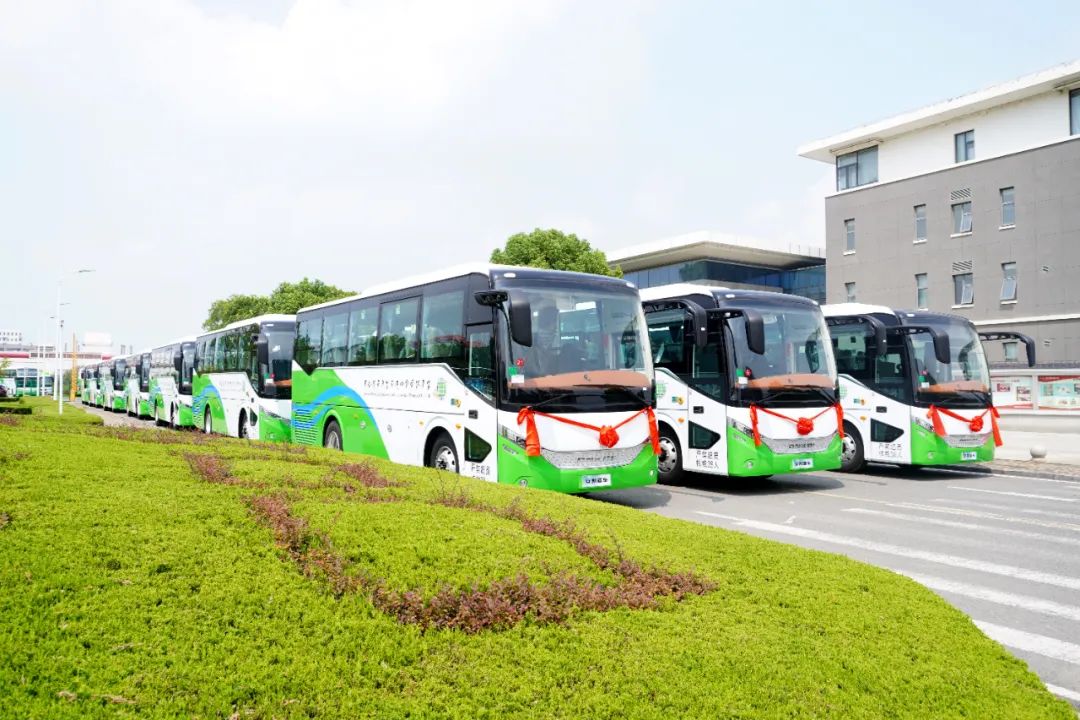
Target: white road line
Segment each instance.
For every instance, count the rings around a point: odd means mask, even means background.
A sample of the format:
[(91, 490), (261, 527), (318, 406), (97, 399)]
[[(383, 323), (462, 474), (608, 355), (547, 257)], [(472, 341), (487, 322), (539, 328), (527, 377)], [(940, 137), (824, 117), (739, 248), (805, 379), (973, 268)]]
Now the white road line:
[(983, 621), (973, 620), (976, 626), (980, 628), (985, 634), (1001, 644), (1015, 649), (1040, 655), (1071, 664), (1080, 665), (1080, 645)]
[(1050, 496), (1038, 494), (1025, 493), (1010, 491), (1001, 491), (982, 488), (978, 488), (959, 486), (948, 486), (948, 488), (962, 491), (975, 492), (1007, 496), (1059, 501), (1071, 503), (1080, 502), (1080, 498), (1073, 498), (1057, 496)]
[(934, 502), (943, 502), (965, 506), (1007, 511), (1058, 518), (1069, 520), (1080, 520), (1080, 514), (1028, 508), (1023, 508), (951, 498), (934, 498)]
[[(826, 492), (822, 491), (813, 491), (806, 493), (852, 502), (859, 502), (882, 505), (888, 507), (912, 510), (920, 510), (950, 515), (988, 519), (1055, 529), (1063, 529), (1073, 531), (1080, 531), (1080, 524), (1076, 524), (1025, 518), (1013, 517), (992, 513), (954, 508), (950, 508), (907, 502), (893, 502), (844, 494)], [(944, 501), (960, 504), (977, 505), (966, 501), (950, 500), (940, 498), (936, 501)], [(1001, 506), (995, 506), (1010, 510), (1014, 509)]]
[(1075, 691), (1051, 684), (1045, 684), (1047, 690), (1053, 694), (1067, 700), (1080, 703), (1080, 692)]
[(1076, 546), (1080, 546), (1080, 538), (1056, 536), (1047, 534), (981, 524), (956, 521), (864, 508), (845, 508), (843, 512), (854, 513), (953, 528), (976, 530), (984, 530), (999, 535), (1007, 535)]
[(1072, 589), (1080, 590), (1080, 578), (1041, 572), (1023, 568), (899, 546), (802, 528), (736, 517), (703, 511), (694, 511), (699, 515), (728, 520), (739, 526), (780, 534), (788, 535), (885, 554), (935, 563)]
[(1080, 621), (1080, 607), (1055, 602), (1029, 596), (1002, 592), (987, 587), (958, 582), (942, 578), (898, 570), (894, 571), (910, 578), (931, 589), (943, 592), (1016, 608), (1036, 613)]
[(1023, 475), (1002, 474), (994, 472), (988, 473), (976, 472), (968, 470), (956, 470), (951, 468), (935, 467), (932, 472), (943, 472), (966, 478), (973, 479), (995, 478), (1010, 481), (1018, 481), (1016, 480), (1043, 482), (1061, 484), (1074, 487), (1080, 491), (1080, 478), (1072, 479), (1049, 478)]

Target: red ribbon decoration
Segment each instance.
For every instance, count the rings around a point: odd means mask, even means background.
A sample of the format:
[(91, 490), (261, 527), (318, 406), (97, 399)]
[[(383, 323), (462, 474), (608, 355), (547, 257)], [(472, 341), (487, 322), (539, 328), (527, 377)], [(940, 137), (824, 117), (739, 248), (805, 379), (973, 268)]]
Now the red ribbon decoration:
[(835, 411), (837, 418), (837, 432), (842, 440), (844, 436), (843, 429), (843, 412), (841, 404), (837, 403), (831, 406), (827, 407), (817, 414), (809, 418), (804, 417), (794, 418), (778, 413), (767, 408), (754, 405), (750, 405), (750, 415), (753, 437), (755, 446), (761, 446), (761, 438), (758, 425), (758, 411), (786, 420), (795, 424), (798, 434), (804, 436), (813, 432), (815, 420), (830, 411)]
[(622, 427), (644, 413), (649, 423), (650, 442), (655, 455), (660, 455), (659, 433), (654, 411), (651, 407), (647, 407), (633, 414), (614, 426), (596, 426), (578, 421), (565, 417), (553, 415), (537, 411), (530, 407), (526, 406), (519, 411), (517, 418), (517, 425), (525, 424), (526, 428), (525, 437), (525, 453), (529, 458), (541, 455), (541, 447), (535, 420), (536, 415), (577, 427), (597, 432), (599, 436), (599, 443), (603, 446), (609, 448), (613, 447), (619, 442), (618, 428)]
[(980, 433), (984, 426), (984, 417), (989, 413), (995, 446), (999, 447), (1003, 444), (998, 424), (999, 413), (995, 407), (991, 405), (978, 415), (972, 418), (966, 418), (948, 409), (931, 405), (928, 412), (927, 416), (931, 421), (936, 434), (943, 437), (947, 434), (940, 416), (945, 415), (967, 424), (972, 433)]

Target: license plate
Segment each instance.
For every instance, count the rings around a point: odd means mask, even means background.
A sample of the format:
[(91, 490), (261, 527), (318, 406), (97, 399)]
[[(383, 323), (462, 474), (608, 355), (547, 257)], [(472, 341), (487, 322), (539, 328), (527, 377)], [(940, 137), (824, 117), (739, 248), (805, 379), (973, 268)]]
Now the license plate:
[(793, 470), (812, 469), (813, 463), (812, 458), (799, 458), (797, 459), (793, 459), (791, 466)]
[(961, 457), (962, 461), (973, 461), (977, 459), (977, 451), (963, 451)]
[(598, 474), (596, 475), (585, 475), (581, 477), (581, 487), (586, 488), (595, 488), (612, 486), (611, 474)]

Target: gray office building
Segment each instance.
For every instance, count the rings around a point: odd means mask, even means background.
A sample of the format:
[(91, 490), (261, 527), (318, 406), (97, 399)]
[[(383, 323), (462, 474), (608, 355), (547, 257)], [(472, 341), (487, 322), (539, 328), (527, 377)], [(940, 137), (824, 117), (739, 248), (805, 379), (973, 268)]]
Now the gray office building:
[[(836, 178), (835, 192), (826, 197), (826, 293), (828, 302), (850, 301), (957, 313), (972, 320), (980, 330), (1017, 330), (1036, 338), (1039, 363), (1080, 365), (1080, 60), (856, 129), (799, 148), (799, 155), (833, 165)], [(1015, 342), (986, 346), (991, 362), (1020, 362), (1025, 355)]]

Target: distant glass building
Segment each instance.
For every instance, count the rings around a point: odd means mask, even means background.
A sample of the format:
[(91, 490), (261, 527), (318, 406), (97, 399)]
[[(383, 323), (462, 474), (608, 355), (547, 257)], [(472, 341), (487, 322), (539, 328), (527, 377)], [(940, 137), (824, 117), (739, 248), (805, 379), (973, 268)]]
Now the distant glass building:
[(626, 279), (641, 288), (684, 282), (727, 287), (765, 290), (798, 295), (820, 302), (825, 302), (825, 260), (823, 248), (785, 244), (704, 231), (697, 232), (613, 251), (607, 253), (609, 264), (621, 266)]

